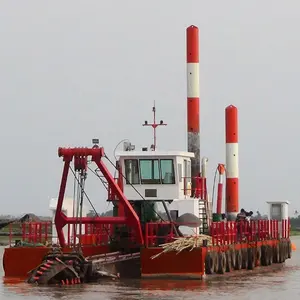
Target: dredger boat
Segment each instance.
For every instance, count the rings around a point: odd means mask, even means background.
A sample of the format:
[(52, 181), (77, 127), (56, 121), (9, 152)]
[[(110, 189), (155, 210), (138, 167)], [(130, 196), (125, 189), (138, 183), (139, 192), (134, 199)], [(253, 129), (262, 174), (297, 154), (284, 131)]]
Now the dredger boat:
[[(59, 148), (58, 155), (64, 162), (54, 222), (58, 240), (56, 244), (48, 243), (51, 224), (46, 222), (30, 223), (23, 227), (23, 239), (5, 250), (3, 261), (5, 277), (26, 277), (28, 283), (49, 284), (75, 284), (97, 280), (106, 277), (118, 278), (127, 277), (152, 277), (201, 278), (215, 274), (223, 274), (269, 266), (274, 263), (282, 263), (291, 256), (290, 226), (287, 202), (270, 202), (269, 219), (242, 220), (237, 223), (236, 218), (239, 212), (238, 131), (238, 110), (232, 104), (225, 109), (226, 137), (226, 164), (218, 164), (219, 181), (217, 191), (216, 213), (212, 213), (213, 205), (208, 193), (206, 181), (207, 158), (200, 158), (199, 73), (199, 52), (198, 27), (191, 26), (187, 28), (187, 115), (188, 151), (161, 151), (156, 148), (156, 130), (158, 126), (165, 125), (163, 121), (156, 123), (155, 110), (153, 123), (145, 122), (144, 126), (151, 126), (154, 131), (154, 141), (150, 149), (144, 148), (139, 151), (129, 142), (125, 142), (123, 151), (118, 153), (116, 163), (110, 160), (96, 139), (92, 147), (78, 148)], [(76, 184), (78, 207), (82, 208), (83, 201), (92, 203), (85, 189), (86, 173), (94, 173), (107, 189), (108, 201), (112, 203), (114, 208), (112, 217), (101, 217), (96, 212), (94, 217), (83, 216), (80, 210), (70, 218), (64, 213), (63, 205), (69, 172), (73, 175)], [(226, 177), (225, 211), (222, 215), (223, 177)], [(117, 176), (113, 176), (109, 171), (109, 167), (115, 168)]]

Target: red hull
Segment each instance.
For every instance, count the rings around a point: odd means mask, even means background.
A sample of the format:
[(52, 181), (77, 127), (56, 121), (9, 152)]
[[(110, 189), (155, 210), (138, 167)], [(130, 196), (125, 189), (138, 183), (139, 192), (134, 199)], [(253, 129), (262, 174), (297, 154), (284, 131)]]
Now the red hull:
[(155, 259), (151, 259), (151, 256), (155, 255), (161, 252), (163, 250), (160, 248), (146, 248), (141, 250), (141, 261), (142, 277), (146, 278), (157, 277), (162, 277), (195, 278), (202, 278), (204, 274), (204, 260), (206, 252), (206, 248), (197, 248), (190, 252), (188, 251), (184, 251), (178, 254), (175, 252), (169, 252), (161, 255)]
[[(3, 257), (3, 266), (5, 277), (17, 277), (24, 278), (28, 276), (28, 272), (33, 269), (37, 267), (42, 261), (44, 257), (51, 249), (47, 247), (13, 247), (5, 249)], [(83, 252), (84, 256), (88, 256), (106, 253), (109, 252), (108, 246), (87, 246), (83, 248)], [(63, 251), (66, 252), (70, 252), (73, 250), (70, 248), (64, 248)]]
[[(201, 279), (206, 275), (205, 270), (205, 258), (208, 251), (213, 252), (225, 252), (233, 247), (236, 251), (249, 248), (256, 249), (264, 245), (268, 245), (274, 247), (281, 242), (278, 240), (269, 240), (253, 243), (255, 244), (242, 243), (220, 246), (216, 246), (196, 248), (191, 251), (183, 251), (179, 253), (175, 252), (167, 252), (154, 259), (151, 259), (152, 256), (161, 252), (162, 248), (146, 248), (141, 250), (141, 274), (143, 278), (160, 278), (193, 279)], [(260, 266), (260, 260), (254, 261), (255, 267)], [(287, 243), (290, 240), (282, 240)]]

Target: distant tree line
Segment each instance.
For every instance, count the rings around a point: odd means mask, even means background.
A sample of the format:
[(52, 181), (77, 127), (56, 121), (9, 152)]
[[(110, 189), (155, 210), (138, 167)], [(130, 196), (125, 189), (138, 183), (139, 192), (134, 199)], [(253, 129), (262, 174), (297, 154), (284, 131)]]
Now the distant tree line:
[(294, 230), (300, 230), (300, 214), (299, 216), (290, 218), (291, 228)]
[(105, 212), (100, 213), (96, 213), (94, 210), (90, 210), (88, 214), (86, 215), (89, 217), (95, 217), (97, 215), (101, 217), (108, 216), (113, 216), (113, 210), (109, 210)]

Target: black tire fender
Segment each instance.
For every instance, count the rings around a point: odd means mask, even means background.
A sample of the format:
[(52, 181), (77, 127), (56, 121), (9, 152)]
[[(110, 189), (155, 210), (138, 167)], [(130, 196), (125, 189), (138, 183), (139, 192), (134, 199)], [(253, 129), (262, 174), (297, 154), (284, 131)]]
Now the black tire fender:
[(287, 250), (288, 253), (287, 258), (289, 258), (290, 259), (292, 255), (292, 245), (291, 241), (288, 241), (288, 252)]
[(280, 263), (280, 255), (279, 244), (277, 244), (274, 246), (273, 253), (273, 262), (276, 263)]
[(241, 250), (237, 250), (236, 253), (236, 258), (235, 269), (237, 270), (241, 270), (242, 268), (242, 263), (243, 259), (242, 258), (242, 254)]
[(255, 261), (256, 265), (258, 262), (258, 265), (261, 265), (261, 247), (257, 247), (256, 250), (256, 263)]
[(235, 269), (236, 265), (236, 253), (235, 249), (231, 249), (230, 251), (231, 261), (232, 268)]
[(211, 252), (207, 252), (205, 259), (205, 273), (208, 274), (213, 274), (214, 272), (214, 267), (215, 269), (214, 262), (213, 256)]
[(255, 252), (253, 248), (248, 248), (248, 268), (249, 270), (253, 270), (255, 267), (255, 259), (256, 257)]
[(214, 272), (217, 273), (219, 269), (219, 263), (218, 252), (213, 252), (214, 266)]
[(219, 252), (218, 255), (218, 273), (220, 274), (224, 274), (226, 271), (226, 256), (224, 252)]
[(281, 240), (279, 248), (280, 250), (280, 263), (286, 262), (285, 261), (285, 251), (284, 244)]
[(271, 265), (273, 262), (273, 254), (274, 256), (273, 251), (274, 253), (273, 249), (273, 246), (268, 245), (268, 265)]
[(286, 241), (284, 242), (285, 248), (285, 259), (288, 259), (288, 241)]
[(247, 249), (242, 249), (242, 269), (248, 269), (248, 264), (249, 266), (248, 261), (248, 253)]
[(266, 245), (262, 245), (261, 248), (261, 265), (263, 266), (267, 266), (268, 264), (268, 254), (267, 247)]
[(230, 251), (226, 251), (225, 255), (226, 259), (226, 272), (230, 272), (234, 269), (232, 267), (231, 258)]

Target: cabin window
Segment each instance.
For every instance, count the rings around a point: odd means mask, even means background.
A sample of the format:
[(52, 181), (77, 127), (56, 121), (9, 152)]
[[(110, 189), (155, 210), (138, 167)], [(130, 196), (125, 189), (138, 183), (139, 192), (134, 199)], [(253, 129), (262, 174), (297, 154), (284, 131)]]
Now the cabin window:
[(162, 183), (165, 184), (174, 184), (175, 182), (175, 177), (174, 170), (173, 159), (162, 159), (160, 160), (160, 164)]
[(186, 175), (191, 181), (191, 175), (192, 177), (191, 172), (191, 161), (188, 160), (187, 163), (187, 175)]
[(280, 217), (282, 217), (281, 204), (273, 204), (272, 207), (271, 214), (271, 218), (275, 220), (281, 221), (282, 218)]
[(126, 184), (138, 184), (140, 183), (139, 176), (139, 167), (138, 160), (136, 159), (126, 159), (125, 162), (125, 170)]
[(187, 165), (187, 161), (188, 160), (184, 159), (183, 170), (183, 176), (184, 178), (188, 177), (188, 174), (187, 167), (188, 169)]
[(159, 184), (161, 183), (160, 179), (159, 164), (159, 160), (157, 159), (141, 159), (140, 162), (141, 183), (142, 184)]
[(178, 165), (178, 172), (179, 182), (182, 182), (183, 175), (182, 172), (182, 165), (180, 162)]

